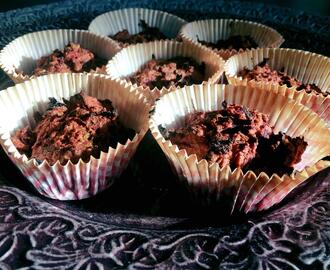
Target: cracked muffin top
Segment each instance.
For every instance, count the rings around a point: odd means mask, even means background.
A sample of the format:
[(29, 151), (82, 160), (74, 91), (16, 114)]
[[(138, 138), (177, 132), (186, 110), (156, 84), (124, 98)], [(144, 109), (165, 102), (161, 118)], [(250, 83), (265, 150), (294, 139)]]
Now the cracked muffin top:
[(275, 173), (282, 175), (285, 173), (292, 173), (294, 165), (300, 162), (301, 157), (307, 146), (307, 144), (302, 137), (292, 138), (284, 133), (274, 134), (273, 129), (269, 123), (269, 117), (265, 114), (252, 110), (240, 105), (227, 105), (224, 101), (222, 110), (207, 112), (198, 112), (187, 115), (184, 119), (184, 125), (178, 128), (168, 130), (160, 127), (160, 129), (166, 139), (177, 145), (181, 149), (186, 149), (188, 155), (192, 154), (196, 154), (198, 159), (205, 159), (211, 163), (216, 162), (222, 167), (228, 165), (233, 169), (239, 167), (245, 171), (252, 170), (257, 173), (262, 171), (270, 174)]

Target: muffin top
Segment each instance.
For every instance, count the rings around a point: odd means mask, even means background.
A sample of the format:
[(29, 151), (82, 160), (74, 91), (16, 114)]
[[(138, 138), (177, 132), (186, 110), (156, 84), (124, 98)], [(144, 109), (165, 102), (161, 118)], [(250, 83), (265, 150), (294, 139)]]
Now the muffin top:
[(140, 21), (139, 25), (142, 29), (143, 30), (136, 34), (130, 34), (128, 30), (126, 29), (123, 30), (118, 32), (114, 35), (108, 36), (111, 38), (121, 43), (123, 47), (126, 47), (131, 44), (134, 44), (146, 42), (158, 40), (167, 39), (166, 35), (161, 32), (158, 27), (150, 27), (144, 20), (140, 20)]
[(187, 57), (177, 57), (165, 60), (163, 59), (156, 60), (153, 55), (153, 59), (147, 62), (141, 70), (137, 72), (129, 78), (133, 83), (137, 83), (139, 86), (148, 87), (151, 89), (156, 88), (160, 89), (164, 87), (176, 86), (181, 87), (186, 85), (199, 84), (203, 82), (205, 75), (205, 63), (198, 64), (194, 59)]
[(271, 69), (267, 62), (268, 62), (268, 59), (264, 59), (262, 62), (257, 65), (251, 70), (244, 68), (243, 70), (239, 71), (238, 76), (241, 76), (243, 79), (275, 83), (282, 85), (286, 85), (288, 87), (296, 87), (296, 91), (304, 91), (308, 93), (327, 95), (327, 93), (323, 93), (319, 87), (314, 84), (305, 84), (293, 77), (288, 75), (284, 71), (284, 67), (279, 71)]
[(39, 161), (47, 160), (51, 165), (58, 161), (63, 165), (69, 160), (76, 163), (81, 157), (84, 161), (88, 161), (90, 156), (98, 157), (101, 151), (107, 152), (109, 147), (116, 147), (118, 142), (124, 144), (128, 138), (132, 138), (135, 133), (133, 130), (123, 127), (118, 118), (118, 114), (111, 101), (107, 99), (100, 100), (82, 93), (73, 96), (68, 100), (64, 100), (62, 103), (51, 97), (48, 110), (42, 115), (38, 113), (35, 116), (37, 124), (33, 129), (27, 126), (17, 130), (12, 139), (14, 144), (20, 153), (24, 154)]
[(205, 159), (212, 163), (216, 162), (222, 167), (228, 165), (233, 169), (239, 167), (245, 171), (250, 169), (258, 173), (263, 171), (270, 174), (275, 173), (281, 175), (285, 173), (292, 173), (294, 165), (300, 162), (301, 157), (308, 144), (301, 138), (292, 138), (282, 133), (278, 134), (273, 134), (273, 127), (270, 126), (268, 115), (263, 114), (254, 110), (250, 110), (243, 106), (234, 104), (230, 105), (223, 103), (223, 109), (217, 111), (207, 112), (198, 112), (190, 114), (185, 117), (183, 126), (173, 129), (165, 129), (161, 128), (164, 137), (182, 149), (186, 149), (188, 154), (196, 154), (198, 159)]
[(253, 40), (253, 38), (249, 36), (234, 35), (225, 40), (220, 39), (215, 42), (208, 42), (203, 40), (199, 40), (198, 36), (197, 38), (198, 42), (213, 49), (233, 50), (234, 49), (238, 51), (241, 49), (246, 50), (244, 49), (248, 49), (257, 48), (258, 47), (257, 43)]
[(53, 73), (76, 72), (89, 72), (92, 70), (104, 69), (107, 62), (107, 60), (101, 58), (96, 55), (92, 52), (88, 50), (81, 47), (80, 44), (70, 42), (63, 50), (56, 49), (49, 55), (41, 57), (37, 62), (37, 65), (32, 74), (38, 76)]

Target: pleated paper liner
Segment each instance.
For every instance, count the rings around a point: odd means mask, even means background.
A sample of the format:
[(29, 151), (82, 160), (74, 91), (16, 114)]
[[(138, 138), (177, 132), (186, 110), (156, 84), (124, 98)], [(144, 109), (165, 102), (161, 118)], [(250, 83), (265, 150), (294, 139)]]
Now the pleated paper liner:
[[(110, 59), (121, 49), (118, 44), (109, 38), (100, 36), (85, 30), (60, 29), (56, 30), (47, 30), (26, 34), (17, 38), (4, 47), (0, 54), (0, 66), (4, 71), (16, 84), (35, 77), (34, 75), (30, 76), (36, 67), (37, 60), (44, 56), (51, 54), (56, 48), (61, 50), (70, 42), (79, 43), (81, 47), (90, 50), (98, 56), (106, 60)], [(105, 72), (97, 68), (96, 72), (104, 73)]]
[[(119, 78), (128, 82), (129, 82), (129, 77), (141, 69), (154, 55), (156, 59), (168, 59), (179, 56), (190, 57), (199, 63), (205, 62), (205, 82), (216, 83), (218, 82), (223, 72), (224, 60), (211, 50), (201, 45), (185, 43), (174, 41), (155, 41), (141, 44), (131, 45), (123, 49), (107, 64), (106, 71), (113, 78)], [(167, 88), (160, 89), (156, 88), (152, 89), (148, 87), (144, 87), (144, 92), (146, 96), (152, 99), (158, 99)]]
[[(275, 30), (265, 25), (259, 23), (234, 19), (210, 19), (208, 20), (200, 20), (187, 23), (181, 29), (179, 34), (183, 40), (188, 42), (199, 43), (197, 40), (215, 43), (219, 40), (225, 40), (234, 35), (249, 36), (253, 39), (260, 48), (264, 47), (275, 48), (280, 47), (284, 40), (282, 36)], [(212, 49), (216, 52), (224, 59), (226, 60), (237, 53), (245, 51), (244, 49), (234, 50), (236, 49)]]
[[(139, 8), (127, 8), (108, 12), (100, 15), (93, 20), (88, 27), (89, 31), (100, 35), (107, 36), (112, 36), (119, 32), (119, 31), (128, 30), (130, 34), (135, 34), (139, 33), (143, 29), (139, 26), (140, 20), (144, 20), (150, 27), (156, 27), (170, 39), (174, 39), (183, 25), (186, 24), (186, 21), (172, 14), (167, 13), (162, 11), (149, 9)], [(122, 46), (124, 45), (120, 44)]]
[[(273, 49), (264, 48), (244, 52), (236, 55), (227, 60), (225, 67), (226, 76), (230, 84), (237, 85), (244, 85), (248, 84), (256, 85), (255, 80), (248, 81), (237, 75), (239, 71), (243, 70), (245, 68), (251, 69), (267, 58), (271, 68), (279, 71), (284, 67), (284, 72), (293, 77), (306, 84), (310, 83), (316, 85), (321, 89), (323, 93), (330, 93), (330, 58), (313, 53), (299, 50), (279, 48)], [(277, 84), (273, 83), (267, 87), (267, 89), (271, 88), (284, 95), (297, 100), (304, 105), (310, 108), (315, 112), (329, 124), (330, 124), (330, 117), (329, 113), (330, 109), (330, 99), (329, 95), (325, 97), (322, 95), (317, 95), (313, 93), (308, 94), (304, 91), (296, 91), (294, 87), (290, 88), (285, 87), (281, 87)]]
[[(295, 101), (274, 92), (248, 86), (241, 86), (204, 84), (185, 87), (169, 93), (160, 98), (155, 104), (155, 111), (149, 122), (149, 126), (154, 137), (162, 149), (178, 176), (201, 201), (208, 203), (224, 204), (233, 212), (259, 210), (265, 209), (277, 203), (297, 185), (304, 181), (317, 172), (329, 166), (329, 162), (318, 162), (323, 158), (329, 155), (330, 151), (329, 138), (330, 132), (325, 123), (319, 116), (309, 109)], [(281, 177), (275, 174), (269, 177), (265, 172), (258, 175), (251, 171), (244, 173), (239, 167), (232, 171), (229, 166), (222, 168), (216, 163), (209, 163), (205, 160), (198, 160), (195, 154), (188, 156), (185, 149), (180, 149), (162, 136), (157, 126), (162, 125), (166, 128), (180, 126), (183, 116), (196, 111), (211, 111), (221, 109), (224, 99), (229, 104), (239, 104), (266, 114), (270, 114), (270, 123), (274, 128), (274, 133), (283, 132), (293, 137), (303, 136), (308, 145), (301, 161), (295, 167), (296, 173), (292, 175), (285, 175)], [(278, 186), (283, 187), (280, 197), (277, 193)], [(271, 199), (272, 194), (277, 198)]]
[[(31, 182), (38, 192), (47, 197), (60, 200), (76, 200), (90, 197), (107, 188), (118, 178), (125, 169), (148, 128), (147, 122), (150, 108), (141, 92), (117, 80), (113, 80), (103, 75), (93, 74), (84, 74), (62, 73), (42, 76), (9, 88), (0, 92), (0, 141), (6, 153), (27, 179)], [(35, 123), (34, 112), (43, 112), (47, 109), (49, 97), (53, 97), (59, 100), (63, 98), (67, 99), (71, 96), (84, 90), (87, 94), (100, 99), (110, 99), (118, 112), (120, 120), (125, 127), (131, 128), (137, 132), (132, 140), (128, 139), (125, 144), (118, 143), (116, 148), (109, 147), (108, 152), (101, 152), (99, 159), (91, 156), (88, 162), (80, 160), (75, 164), (70, 161), (63, 165), (58, 162), (51, 166), (46, 160), (41, 163), (36, 160), (20, 154), (11, 141), (11, 137), (16, 130), (28, 124), (33, 127)]]
[(246, 212), (250, 210), (253, 206), (257, 211), (266, 210), (272, 206), (278, 203), (282, 200), (293, 190), (297, 187), (309, 177), (326, 168), (330, 166), (330, 161), (321, 160), (313, 166), (308, 167), (300, 173), (296, 173), (294, 181), (293, 180), (285, 177), (284, 181), (280, 182), (276, 185), (276, 182), (272, 183), (270, 180), (258, 194), (253, 194), (253, 192), (248, 195), (255, 199), (246, 200), (250, 202), (249, 204), (242, 205)]

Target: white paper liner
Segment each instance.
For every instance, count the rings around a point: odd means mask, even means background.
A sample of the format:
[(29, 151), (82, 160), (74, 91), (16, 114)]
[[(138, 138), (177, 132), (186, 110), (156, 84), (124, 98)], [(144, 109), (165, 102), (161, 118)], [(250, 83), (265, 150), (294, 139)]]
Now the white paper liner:
[(100, 35), (107, 36), (112, 36), (120, 31), (127, 30), (131, 34), (135, 34), (139, 33), (143, 29), (139, 26), (140, 20), (144, 20), (150, 27), (156, 27), (170, 39), (174, 39), (183, 25), (186, 24), (186, 21), (172, 14), (167, 13), (162, 11), (149, 9), (139, 8), (128, 8), (126, 9), (121, 9), (108, 12), (100, 15), (93, 20), (88, 27), (89, 31)]
[[(266, 191), (270, 192), (274, 189), (263, 189), (266, 185), (274, 184), (274, 188), (280, 183), (289, 180), (302, 182), (319, 170), (323, 169), (330, 165), (315, 167), (318, 169), (310, 171), (309, 167), (314, 168), (316, 163), (324, 157), (330, 154), (330, 144), (328, 143), (330, 131), (326, 126), (325, 122), (312, 111), (295, 101), (273, 92), (247, 86), (217, 85), (206, 84), (190, 86), (182, 88), (165, 95), (156, 103), (155, 112), (148, 123), (153, 135), (182, 181), (186, 181), (189, 186), (199, 195), (203, 194), (204, 198), (199, 199), (206, 201), (211, 198), (219, 203), (231, 197), (230, 208), (234, 211), (243, 211), (260, 210), (254, 208), (255, 203), (259, 202), (253, 192), (262, 193), (261, 199), (265, 198), (269, 200)], [(277, 175), (269, 176), (264, 173), (256, 175), (250, 170), (244, 174), (239, 167), (232, 171), (228, 165), (221, 169), (217, 163), (210, 164), (205, 160), (198, 160), (195, 154), (188, 156), (185, 149), (180, 149), (164, 138), (159, 131), (158, 126), (162, 124), (165, 128), (180, 126), (183, 116), (196, 111), (213, 111), (221, 108), (224, 100), (229, 104), (239, 104), (266, 114), (270, 114), (270, 123), (274, 128), (275, 133), (284, 132), (292, 137), (303, 136), (308, 145), (302, 157), (302, 161), (294, 167), (298, 172), (293, 176), (285, 175), (281, 177)], [(272, 205), (280, 201), (279, 199), (271, 201)], [(262, 209), (268, 208), (265, 205)]]
[[(269, 59), (268, 63), (272, 69), (280, 70), (284, 67), (284, 72), (293, 77), (306, 84), (313, 83), (319, 87), (324, 93), (330, 93), (330, 58), (325, 57), (314, 53), (299, 50), (279, 48), (277, 49), (269, 49), (265, 48), (248, 51), (234, 56), (227, 60), (225, 67), (226, 76), (230, 84), (237, 85), (245, 85), (248, 83), (253, 85), (257, 85), (254, 79), (249, 81), (237, 75), (239, 71), (245, 68), (251, 69), (266, 58)], [(296, 91), (294, 87), (289, 88), (285, 87), (281, 87), (273, 82), (271, 86), (270, 83), (261, 83), (262, 87), (270, 88), (284, 95), (299, 101), (302, 104), (310, 108), (315, 112), (330, 125), (330, 117), (329, 113), (330, 107), (330, 96), (317, 95), (313, 93), (307, 93), (304, 91)], [(268, 87), (264, 85), (269, 84)]]
[[(123, 83), (98, 74), (83, 74), (63, 73), (39, 77), (7, 89), (0, 92), (0, 142), (6, 152), (13, 162), (41, 194), (54, 199), (63, 200), (75, 200), (90, 197), (109, 187), (127, 166), (129, 161), (148, 128), (147, 124), (150, 107), (145, 98), (139, 90)], [(89, 95), (102, 99), (110, 99), (118, 111), (119, 117), (124, 126), (132, 128), (137, 132), (134, 138), (123, 145), (118, 143), (116, 148), (109, 147), (108, 153), (101, 152), (100, 158), (91, 157), (88, 162), (84, 162), (80, 159), (78, 163), (74, 164), (70, 161), (63, 165), (58, 162), (51, 166), (46, 160), (40, 164), (34, 159), (30, 159), (26, 156), (19, 153), (11, 141), (11, 137), (17, 129), (27, 125), (35, 126), (34, 113), (46, 111), (49, 97), (53, 97), (57, 99), (67, 98), (83, 90)]]
[(314, 165), (307, 168), (303, 171), (296, 174), (294, 179), (287, 177), (282, 180), (284, 181), (277, 181), (274, 179), (272, 179), (263, 186), (258, 187), (258, 183), (254, 184), (257, 185), (250, 190), (252, 190), (246, 200), (247, 204), (242, 204), (241, 209), (245, 208), (244, 209), (245, 212), (251, 211), (252, 209), (257, 211), (266, 210), (272, 206), (278, 203), (285, 198), (288, 194), (302, 183), (308, 178), (320, 171), (330, 166), (330, 161), (321, 160)]
[(36, 76), (29, 76), (36, 67), (36, 62), (43, 56), (50, 55), (56, 48), (61, 50), (70, 42), (80, 43), (81, 47), (90, 50), (98, 56), (104, 59), (109, 60), (121, 49), (118, 44), (109, 38), (100, 36), (85, 30), (58, 29), (56, 30), (47, 30), (26, 34), (17, 38), (4, 47), (0, 54), (0, 66), (4, 71), (15, 83), (19, 83), (35, 77)]
[[(179, 34), (183, 40), (188, 42), (199, 43), (197, 40), (215, 43), (219, 40), (225, 40), (234, 35), (249, 36), (257, 43), (258, 47), (279, 48), (284, 41), (283, 37), (275, 30), (265, 25), (259, 23), (234, 19), (211, 19), (209, 20), (201, 20), (190, 22), (182, 27)], [(237, 50), (233, 49), (214, 49), (222, 58), (226, 60), (233, 55), (244, 51), (244, 49)]]
[[(179, 56), (191, 57), (199, 63), (205, 62), (205, 82), (216, 83), (218, 82), (223, 72), (224, 60), (214, 52), (204, 46), (173, 41), (156, 41), (147, 43), (132, 45), (123, 49), (109, 61), (106, 67), (107, 74), (108, 74), (113, 78), (119, 78), (128, 82), (129, 82), (128, 77), (134, 74), (146, 64), (152, 57), (154, 55), (156, 59), (167, 59)], [(152, 99), (157, 99), (167, 88), (160, 89), (156, 88), (152, 89), (148, 87), (144, 87), (144, 92), (146, 96)]]

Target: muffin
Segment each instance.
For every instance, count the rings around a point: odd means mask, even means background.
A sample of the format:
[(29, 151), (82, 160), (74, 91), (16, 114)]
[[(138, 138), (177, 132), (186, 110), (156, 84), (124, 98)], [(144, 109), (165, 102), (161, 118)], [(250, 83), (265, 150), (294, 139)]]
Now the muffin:
[(198, 43), (202, 44), (212, 49), (216, 52), (223, 58), (226, 60), (231, 56), (243, 51), (260, 47), (271, 47), (278, 48), (284, 41), (283, 37), (275, 30), (267, 26), (258, 23), (240, 20), (226, 19), (211, 19), (209, 20), (201, 20), (188, 23), (182, 27), (179, 34), (183, 39), (184, 41)]
[(253, 67), (253, 69), (244, 68), (238, 72), (238, 76), (242, 77), (243, 81), (245, 78), (247, 81), (254, 80), (258, 82), (264, 82), (275, 83), (281, 85), (285, 85), (288, 87), (295, 87), (295, 91), (303, 91), (307, 93), (312, 93), (316, 95), (321, 95), (326, 96), (330, 93), (322, 92), (320, 88), (313, 83), (307, 83), (305, 84), (293, 77), (289, 75), (284, 71), (284, 67), (280, 70), (275, 70), (270, 67), (268, 63), (267, 63), (269, 59), (266, 58), (260, 63)]
[(72, 96), (67, 100), (59, 101), (54, 98), (50, 98), (46, 112), (43, 115), (36, 111), (35, 118), (35, 127), (26, 126), (17, 130), (11, 139), (14, 145), (21, 154), (34, 159), (41, 163), (45, 160), (51, 165), (55, 164), (58, 160), (64, 166), (69, 160), (76, 164), (80, 158), (87, 163), (92, 154), (97, 159), (100, 155), (101, 151), (106, 152), (109, 147), (116, 148), (117, 143), (125, 144), (128, 139), (132, 140), (135, 134), (134, 130), (124, 127), (119, 120), (118, 112), (113, 106), (111, 100), (107, 99), (101, 100), (88, 95), (82, 92)]
[(64, 72), (97, 72), (104, 73), (106, 64), (120, 49), (119, 45), (115, 42), (108, 38), (99, 36), (84, 30), (72, 30), (60, 29), (58, 30), (48, 30), (37, 32), (27, 34), (17, 38), (8, 44), (0, 53), (0, 66), (15, 83), (19, 83), (37, 76), (51, 73)]
[[(217, 85), (205, 84), (181, 88), (164, 95), (156, 103), (153, 114), (149, 122), (150, 129), (155, 139), (165, 154), (181, 181), (195, 197), (199, 202), (207, 204), (219, 204), (223, 207), (227, 207), (230, 212), (241, 211), (246, 212), (264, 210), (279, 202), (293, 189), (312, 175), (330, 165), (330, 162), (320, 160), (330, 154), (330, 147), (327, 140), (330, 134), (325, 123), (315, 113), (298, 103), (273, 91), (247, 86)], [(283, 190), (276, 189), (277, 185), (283, 185)], [(263, 201), (265, 197), (267, 202)]]
[(105, 66), (108, 60), (99, 57), (91, 51), (83, 48), (77, 43), (70, 42), (62, 49), (57, 49), (53, 51), (50, 55), (44, 56), (37, 60), (36, 67), (31, 75), (39, 76), (54, 73), (60, 73), (73, 72), (77, 73), (82, 72), (88, 72), (100, 70), (105, 70)]
[(147, 130), (147, 120), (150, 107), (140, 90), (98, 74), (70, 73), (61, 73), (42, 76), (0, 92), (0, 103), (5, 105), (1, 106), (0, 129), (1, 144), (10, 158), (23, 174), (41, 194), (54, 199), (65, 200), (76, 200), (91, 197), (111, 186), (126, 168), (137, 147)]
[(224, 60), (211, 50), (205, 47), (200, 45), (184, 43), (173, 41), (156, 41), (143, 44), (132, 45), (124, 49), (119, 53), (107, 64), (106, 71), (113, 78), (119, 78), (128, 82), (143, 86), (145, 95), (152, 99), (156, 99), (160, 96), (172, 86), (181, 86), (201, 83), (208, 81), (214, 83), (218, 82), (223, 72)]
[(130, 32), (126, 29), (120, 31), (113, 35), (109, 35), (109, 37), (118, 42), (119, 42), (122, 47), (126, 47), (130, 45), (130, 44), (134, 44), (153, 41), (157, 40), (161, 40), (168, 39), (166, 35), (160, 31), (161, 30), (157, 27), (150, 27), (144, 20), (140, 20), (139, 24), (137, 24), (141, 27), (141, 31), (135, 34), (130, 34)]
[(183, 125), (173, 129), (163, 129), (163, 136), (181, 149), (186, 149), (188, 155), (196, 154), (198, 160), (205, 159), (211, 163), (218, 163), (221, 169), (229, 165), (232, 171), (240, 167), (244, 173), (252, 169), (257, 175), (261, 172), (266, 172), (269, 176), (275, 173), (281, 176), (286, 173), (291, 175), (294, 165), (300, 162), (307, 145), (303, 137), (299, 137), (293, 138), (283, 133), (274, 134), (274, 129), (269, 122), (269, 115), (264, 114), (241, 105), (229, 104), (223, 102), (223, 108), (219, 110), (208, 112), (197, 112), (189, 114), (185, 116)]
[(235, 35), (231, 36), (226, 39), (219, 39), (214, 42), (209, 42), (204, 40), (200, 40), (198, 36), (197, 37), (197, 41), (202, 44), (213, 49), (218, 50), (237, 50), (235, 51), (243, 50), (243, 51), (247, 49), (257, 48), (258, 46), (254, 39), (250, 36), (246, 35)]
[(226, 76), (230, 84), (239, 85), (243, 85), (250, 84), (256, 87), (260, 84), (268, 83), (268, 87), (281, 94), (294, 99), (306, 106), (310, 108), (329, 124), (330, 120), (328, 113), (328, 106), (330, 102), (329, 94), (330, 90), (330, 59), (326, 57), (309, 52), (291, 49), (279, 49), (258, 49), (236, 55), (227, 60), (225, 67)]
[(133, 83), (146, 88), (152, 89), (156, 88), (160, 89), (164, 88), (168, 88), (172, 86), (182, 86), (202, 83), (203, 79), (205, 75), (205, 63), (203, 62), (200, 64), (191, 57), (183, 57), (181, 56), (168, 59), (160, 59), (156, 60), (153, 54), (153, 59), (149, 61), (136, 73), (129, 77), (129, 80)]
[(161, 11), (139, 8), (128, 8), (108, 12), (100, 15), (91, 22), (89, 26), (89, 31), (100, 35), (107, 36), (118, 42), (122, 47), (126, 47), (130, 44), (133, 44), (158, 40), (169, 39), (175, 39), (180, 29), (186, 22), (182, 19), (174, 15)]

